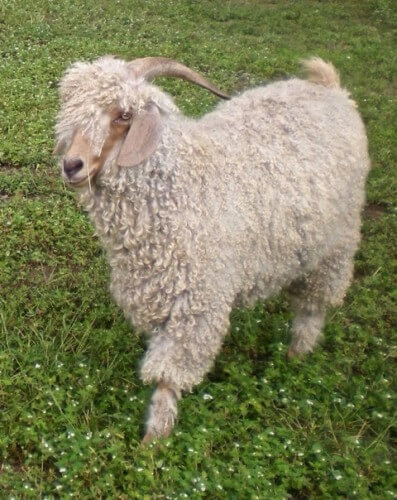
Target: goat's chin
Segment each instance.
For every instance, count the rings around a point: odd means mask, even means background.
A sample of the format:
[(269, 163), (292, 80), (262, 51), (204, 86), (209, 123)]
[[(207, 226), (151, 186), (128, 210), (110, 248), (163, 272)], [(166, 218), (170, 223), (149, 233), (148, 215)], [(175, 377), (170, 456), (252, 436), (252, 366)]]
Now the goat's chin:
[(66, 179), (66, 183), (71, 187), (77, 189), (77, 188), (81, 188), (87, 186), (90, 182), (88, 176), (87, 176), (77, 179)]

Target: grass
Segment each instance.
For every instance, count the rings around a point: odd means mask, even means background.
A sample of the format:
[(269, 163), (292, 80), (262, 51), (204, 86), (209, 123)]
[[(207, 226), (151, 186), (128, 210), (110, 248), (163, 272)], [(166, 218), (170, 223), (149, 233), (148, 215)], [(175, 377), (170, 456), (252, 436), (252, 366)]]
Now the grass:
[[(396, 498), (397, 478), (392, 445), (396, 435), (396, 394), (393, 389), (395, 320), (396, 175), (397, 141), (394, 127), (397, 122), (396, 41), (397, 10), (393, 0), (329, 1), (303, 0), (299, 2), (269, 0), (233, 1), (87, 0), (83, 2), (41, 0), (3, 0), (0, 9), (0, 498), (232, 498), (288, 499), (319, 498)], [(174, 57), (202, 72), (228, 92), (299, 72), (298, 59), (314, 54), (333, 61), (354, 96), (367, 126), (373, 167), (368, 182), (368, 203), (364, 216), (362, 245), (356, 259), (356, 275), (343, 307), (330, 311), (323, 342), (313, 355), (300, 362), (285, 361), (291, 315), (286, 300), (280, 296), (249, 310), (234, 310), (230, 335), (208, 378), (180, 403), (180, 422), (172, 437), (150, 448), (139, 447), (145, 408), (152, 389), (141, 384), (137, 373), (144, 348), (109, 297), (107, 262), (87, 218), (77, 207), (72, 193), (62, 185), (52, 153), (52, 131), (57, 108), (57, 82), (70, 61), (91, 59), (108, 52), (127, 58), (155, 55)], [(187, 114), (200, 115), (212, 108), (217, 99), (185, 82), (166, 80), (160, 82), (173, 96)]]

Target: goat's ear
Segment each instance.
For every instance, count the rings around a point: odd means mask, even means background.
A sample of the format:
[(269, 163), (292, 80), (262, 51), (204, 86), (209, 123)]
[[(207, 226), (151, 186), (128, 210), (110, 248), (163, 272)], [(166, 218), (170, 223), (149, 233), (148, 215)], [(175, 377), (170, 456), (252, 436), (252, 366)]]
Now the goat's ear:
[(156, 149), (160, 140), (162, 128), (161, 117), (158, 107), (154, 104), (150, 104), (133, 117), (133, 121), (122, 146), (117, 161), (118, 165), (122, 167), (134, 167), (148, 158)]

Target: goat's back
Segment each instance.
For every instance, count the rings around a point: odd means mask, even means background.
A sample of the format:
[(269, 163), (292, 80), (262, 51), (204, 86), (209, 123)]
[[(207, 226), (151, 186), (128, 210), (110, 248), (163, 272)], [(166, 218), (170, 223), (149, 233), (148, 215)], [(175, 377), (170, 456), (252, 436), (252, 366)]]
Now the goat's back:
[(199, 190), (200, 206), (205, 207), (201, 216), (207, 220), (204, 239), (216, 248), (218, 253), (231, 262), (250, 262), (250, 270), (253, 274), (263, 272), (263, 263), (267, 262), (269, 273), (282, 274), (290, 276), (295, 265), (302, 266), (302, 255), (306, 255), (307, 267), (312, 266), (334, 248), (349, 244), (355, 245), (359, 238), (360, 213), (364, 199), (364, 183), (369, 165), (365, 130), (359, 115), (345, 91), (340, 89), (329, 89), (297, 78), (249, 90), (218, 106), (216, 110), (197, 121), (194, 127), (197, 143), (201, 141), (208, 153), (206, 162), (189, 158), (189, 169), (198, 169), (205, 180), (203, 189)]

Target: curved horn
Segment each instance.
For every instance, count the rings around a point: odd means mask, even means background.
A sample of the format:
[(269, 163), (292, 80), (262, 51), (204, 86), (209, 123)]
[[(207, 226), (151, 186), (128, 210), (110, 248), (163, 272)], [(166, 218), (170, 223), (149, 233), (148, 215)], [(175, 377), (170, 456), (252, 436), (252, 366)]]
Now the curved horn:
[(134, 60), (129, 63), (129, 66), (137, 77), (141, 77), (148, 81), (160, 76), (168, 76), (181, 78), (200, 86), (210, 91), (216, 95), (224, 99), (229, 99), (231, 98), (195, 71), (180, 63), (171, 59), (163, 57), (148, 57)]

